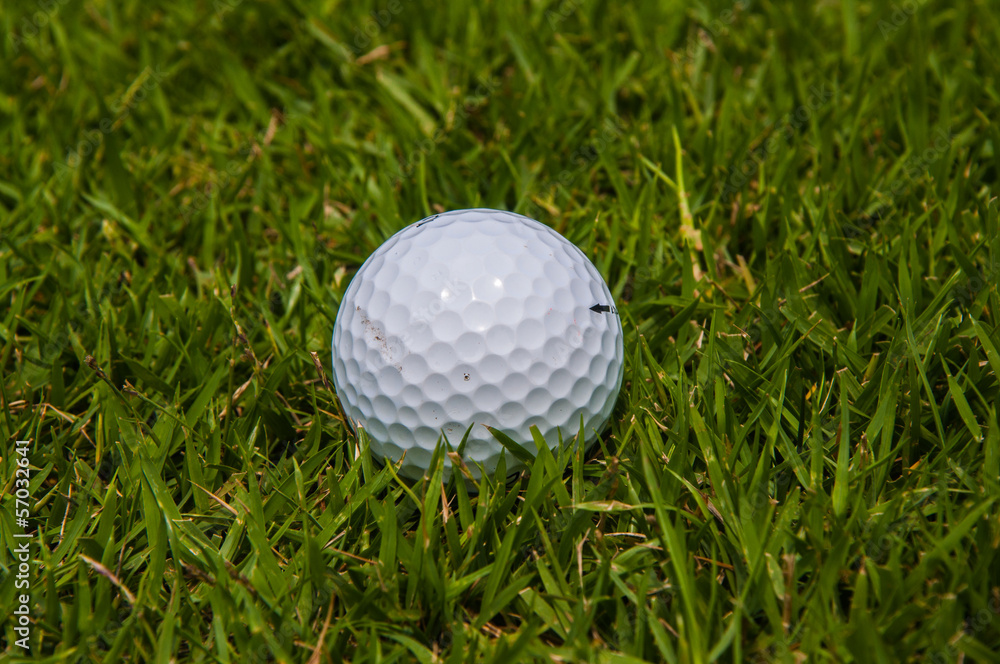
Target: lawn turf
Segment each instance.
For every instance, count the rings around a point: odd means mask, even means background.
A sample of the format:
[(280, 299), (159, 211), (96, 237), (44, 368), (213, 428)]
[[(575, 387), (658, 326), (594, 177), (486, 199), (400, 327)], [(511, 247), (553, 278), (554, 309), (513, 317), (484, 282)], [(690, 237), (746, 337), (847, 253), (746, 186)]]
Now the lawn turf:
[[(31, 652), (15, 647), (14, 619), (1, 628), (9, 653), (69, 662), (445, 661), (737, 662), (997, 661), (1000, 650), (1000, 298), (1000, 128), (1000, 20), (992, 3), (748, 0), (684, 3), (540, 2), (276, 2), (229, 0), (184, 2), (4, 1), (0, 89), (0, 431), (5, 450), (0, 468), (0, 604), (7, 619), (17, 606), (16, 439), (30, 439)], [(330, 384), (330, 336), (340, 297), (362, 260), (393, 232), (434, 211), (478, 206), (509, 209), (536, 217), (578, 243), (609, 281), (625, 326), (626, 378), (613, 419), (600, 445), (585, 454), (542, 454), (516, 482), (485, 482), (476, 496), (433, 470), (422, 484), (401, 483), (346, 427)]]

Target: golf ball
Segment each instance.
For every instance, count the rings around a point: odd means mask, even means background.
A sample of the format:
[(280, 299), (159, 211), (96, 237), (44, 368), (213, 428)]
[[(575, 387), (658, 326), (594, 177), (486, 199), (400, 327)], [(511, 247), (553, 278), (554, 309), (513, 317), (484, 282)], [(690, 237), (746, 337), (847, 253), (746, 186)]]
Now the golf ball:
[[(469, 209), (433, 215), (399, 231), (374, 252), (355, 274), (345, 293), (335, 321), (332, 343), (335, 388), (347, 418), (367, 432), (374, 455), (394, 462), (403, 459), (399, 474), (416, 479), (425, 474), (442, 434), (455, 451), (469, 429), (463, 460), (474, 477), (479, 477), (478, 463), (492, 476), (504, 448), (484, 425), (497, 428), (535, 454), (530, 428), (536, 425), (550, 448), (577, 435), (582, 417), (585, 445), (594, 442), (610, 416), (621, 385), (623, 373), (623, 335), (620, 319), (605, 281), (584, 253), (554, 230), (525, 216), (491, 209)], [(522, 468), (508, 452), (507, 468), (510, 473)], [(445, 456), (445, 473), (450, 475), (451, 461)]]

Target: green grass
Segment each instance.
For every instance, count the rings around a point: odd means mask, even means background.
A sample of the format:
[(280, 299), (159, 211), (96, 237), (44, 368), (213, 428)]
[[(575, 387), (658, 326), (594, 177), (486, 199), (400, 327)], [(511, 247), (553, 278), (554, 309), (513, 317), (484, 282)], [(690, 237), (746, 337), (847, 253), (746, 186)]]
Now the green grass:
[[(1000, 209), (995, 192), (1000, 173), (1000, 21), (991, 2), (758, 1), (626, 4), (587, 0), (431, 4), (420, 2), (319, 3), (224, 0), (183, 2), (5, 2), (0, 88), (0, 428), (3, 438), (0, 601), (5, 618), (17, 607), (14, 440), (31, 439), (31, 656), (56, 661), (573, 661), (600, 662), (997, 661), (1000, 657)], [(478, 205), (528, 213), (564, 233), (594, 259), (615, 294), (625, 329), (626, 377), (614, 418), (601, 444), (585, 455), (543, 454), (515, 482), (485, 482), (477, 496), (439, 477), (408, 485), (377, 464), (345, 426), (328, 381), (330, 336), (340, 297), (362, 260), (394, 231), (432, 212)], [(14, 622), (5, 621), (2, 638), (16, 658)]]

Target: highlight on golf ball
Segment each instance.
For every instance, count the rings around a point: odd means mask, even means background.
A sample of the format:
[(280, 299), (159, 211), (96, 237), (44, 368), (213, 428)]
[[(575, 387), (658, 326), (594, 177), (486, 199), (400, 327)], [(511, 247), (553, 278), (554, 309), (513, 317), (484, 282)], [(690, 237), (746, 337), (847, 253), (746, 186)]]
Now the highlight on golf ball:
[[(399, 474), (416, 480), (424, 474), (442, 434), (454, 450), (470, 430), (462, 461), (478, 479), (478, 463), (492, 476), (504, 448), (486, 427), (495, 427), (535, 454), (530, 428), (536, 425), (550, 448), (576, 437), (583, 420), (585, 446), (593, 443), (609, 419), (621, 386), (623, 371), (623, 335), (620, 319), (608, 287), (596, 268), (578, 248), (554, 230), (525, 216), (491, 209), (469, 209), (433, 215), (399, 231), (374, 252), (355, 274), (342, 300), (334, 326), (332, 345), (335, 389), (348, 419), (367, 433), (373, 454), (392, 463), (404, 459)], [(508, 473), (523, 468), (510, 453), (506, 455)], [(445, 456), (445, 474), (450, 475), (451, 461)]]

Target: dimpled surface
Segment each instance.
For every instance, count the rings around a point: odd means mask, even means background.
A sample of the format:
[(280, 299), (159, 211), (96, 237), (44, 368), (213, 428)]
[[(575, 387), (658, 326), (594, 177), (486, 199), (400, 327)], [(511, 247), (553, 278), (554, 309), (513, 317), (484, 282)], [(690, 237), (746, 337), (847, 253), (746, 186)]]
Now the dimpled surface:
[[(483, 425), (494, 426), (534, 453), (530, 426), (536, 426), (551, 447), (576, 435), (583, 417), (586, 444), (593, 442), (611, 414), (623, 376), (623, 333), (606, 282), (580, 250), (555, 231), (527, 217), (497, 210), (476, 209), (449, 212), (429, 217), (396, 233), (369, 257), (351, 281), (339, 309), (333, 332), (333, 365), (336, 390), (347, 417), (367, 431), (374, 455), (396, 461), (406, 455), (400, 473), (413, 479), (422, 476), (442, 433), (455, 450), (472, 424), (464, 457), (468, 469), (478, 478), (477, 462), (492, 475), (504, 448)], [(508, 452), (507, 471), (521, 468)], [(445, 457), (446, 473), (450, 473), (450, 460)]]

